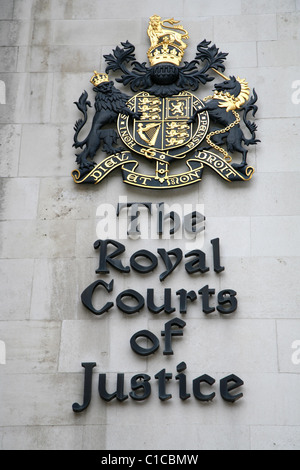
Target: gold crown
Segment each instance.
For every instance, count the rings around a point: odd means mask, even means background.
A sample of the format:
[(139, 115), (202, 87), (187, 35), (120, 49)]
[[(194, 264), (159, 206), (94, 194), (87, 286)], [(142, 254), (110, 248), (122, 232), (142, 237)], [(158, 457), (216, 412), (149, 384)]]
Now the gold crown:
[(104, 82), (108, 82), (109, 80), (108, 75), (104, 73), (100, 73), (100, 74), (96, 71), (94, 71), (94, 75), (93, 76), (90, 80), (90, 81), (93, 85), (97, 86), (102, 83)]
[[(148, 58), (151, 66), (161, 63), (166, 63), (164, 62), (172, 63), (178, 66), (180, 63), (184, 54), (185, 49), (188, 45), (181, 39), (188, 39), (188, 32), (176, 21), (172, 18), (161, 21), (161, 17), (157, 15), (153, 15), (150, 19), (147, 32), (150, 39), (151, 46), (148, 51)], [(168, 23), (168, 26), (163, 23)]]

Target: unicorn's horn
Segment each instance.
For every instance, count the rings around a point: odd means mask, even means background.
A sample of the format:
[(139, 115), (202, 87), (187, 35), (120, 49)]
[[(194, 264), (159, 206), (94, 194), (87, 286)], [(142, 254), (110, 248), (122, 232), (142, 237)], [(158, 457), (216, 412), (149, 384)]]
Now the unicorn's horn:
[(230, 80), (230, 79), (216, 69), (214, 68), (211, 69), (218, 74), (223, 78), (226, 80)]

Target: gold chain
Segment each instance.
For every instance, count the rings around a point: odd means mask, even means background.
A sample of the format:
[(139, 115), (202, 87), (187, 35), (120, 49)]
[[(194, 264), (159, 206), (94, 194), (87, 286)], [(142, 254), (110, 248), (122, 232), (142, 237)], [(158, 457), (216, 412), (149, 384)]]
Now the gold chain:
[[(228, 131), (240, 122), (240, 117), (238, 113), (236, 111), (232, 110), (232, 112), (236, 118), (234, 122), (230, 124), (225, 128), (220, 130), (214, 131), (210, 133), (206, 136), (206, 140), (209, 145), (216, 150), (223, 154), (225, 160), (226, 160), (231, 163), (232, 158), (226, 151), (226, 150), (218, 146), (211, 141), (211, 136), (216, 135), (224, 133)], [(203, 99), (204, 102), (208, 99), (212, 99), (214, 97), (212, 96), (208, 96)]]

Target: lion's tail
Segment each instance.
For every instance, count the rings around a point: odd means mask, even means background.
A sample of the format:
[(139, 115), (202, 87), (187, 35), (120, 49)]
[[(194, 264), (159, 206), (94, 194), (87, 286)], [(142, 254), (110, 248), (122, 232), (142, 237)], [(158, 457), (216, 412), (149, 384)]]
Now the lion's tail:
[(81, 119), (77, 120), (74, 126), (75, 133), (74, 136), (74, 142), (73, 146), (76, 148), (81, 147), (86, 143), (86, 139), (80, 142), (78, 140), (78, 136), (80, 131), (86, 123), (88, 118), (87, 111), (87, 106), (91, 107), (91, 103), (87, 100), (88, 96), (88, 94), (85, 90), (81, 95), (78, 101), (79, 102), (74, 102), (79, 110), (83, 113), (85, 119)]

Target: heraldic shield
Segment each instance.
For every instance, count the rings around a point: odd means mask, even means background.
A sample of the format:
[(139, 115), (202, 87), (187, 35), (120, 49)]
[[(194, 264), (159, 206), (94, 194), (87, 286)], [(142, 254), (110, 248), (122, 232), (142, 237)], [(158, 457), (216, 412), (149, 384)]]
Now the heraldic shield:
[(139, 119), (134, 119), (133, 133), (133, 137), (139, 146), (152, 149), (154, 148), (163, 152), (168, 152), (173, 158), (177, 158), (193, 148), (202, 141), (208, 128), (208, 113), (206, 112), (200, 115), (201, 127), (201, 133), (198, 125), (197, 134), (197, 141), (195, 140), (188, 146), (195, 134), (193, 134), (192, 127), (189, 122), (195, 110), (205, 106), (196, 97), (187, 92), (182, 92), (181, 94), (166, 98), (162, 98), (146, 93), (140, 93), (134, 97), (135, 104), (134, 109), (142, 113)]
[[(173, 182), (169, 180), (169, 165), (173, 160), (185, 158), (186, 154), (198, 146), (204, 138), (207, 132), (209, 123), (209, 117), (207, 112), (199, 114), (196, 127), (192, 125), (189, 121), (195, 112), (204, 107), (203, 103), (189, 92), (185, 92), (165, 98), (158, 97), (143, 91), (131, 98), (127, 104), (130, 109), (139, 113), (139, 119), (133, 119), (132, 125), (129, 116), (119, 114), (118, 121), (118, 129), (121, 140), (131, 150), (145, 157), (156, 161), (155, 177), (143, 175), (136, 176), (127, 169), (122, 172), (126, 180), (139, 185), (148, 185), (160, 187), (164, 184), (166, 188)], [(181, 182), (177, 181), (177, 185), (183, 185), (192, 179), (187, 175), (175, 175), (175, 178), (181, 177)]]
[[(154, 189), (169, 189), (188, 185), (201, 181), (204, 167), (207, 166), (228, 182), (251, 180), (255, 168), (247, 164), (248, 151), (245, 146), (255, 145), (259, 141), (256, 137), (257, 126), (247, 118), (250, 111), (253, 117), (257, 110), (257, 94), (250, 95), (250, 89), (245, 79), (224, 76), (226, 53), (221, 53), (216, 46), (205, 40), (198, 44), (195, 60), (179, 65), (186, 47), (187, 31), (172, 18), (164, 20), (155, 15), (150, 18), (148, 30), (151, 45), (148, 51), (150, 66), (136, 61), (134, 52), (135, 48), (129, 41), (122, 43), (122, 47), (117, 46), (113, 53), (103, 57), (107, 63), (106, 73), (95, 72), (90, 81), (96, 94), (94, 104), (95, 112), (89, 134), (80, 142), (78, 136), (88, 119), (88, 107), (92, 106), (85, 90), (75, 104), (84, 117), (75, 122), (74, 147), (82, 150), (75, 154), (79, 169), (72, 172), (75, 183), (87, 183), (98, 184), (114, 170), (120, 167), (125, 184)], [(216, 83), (213, 92), (201, 100), (193, 94), (199, 87), (215, 79), (216, 74), (222, 77), (222, 83)], [(121, 71), (122, 75), (116, 81), (130, 87), (135, 94), (131, 97), (119, 90), (108, 77), (108, 71)], [(138, 173), (139, 164), (146, 159), (156, 165), (152, 174)], [(177, 174), (172, 173), (172, 162), (184, 160), (187, 170)], [(100, 147), (108, 155), (99, 164), (93, 160)], [(242, 155), (242, 162), (232, 162), (238, 153)], [(249, 139), (244, 133), (244, 129), (250, 134)], [(119, 140), (125, 146), (117, 146)], [(116, 131), (111, 125), (116, 124)]]

